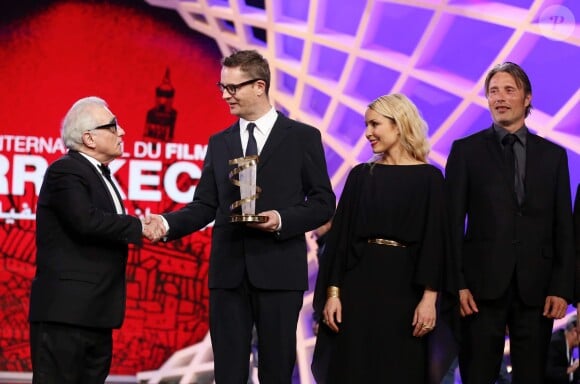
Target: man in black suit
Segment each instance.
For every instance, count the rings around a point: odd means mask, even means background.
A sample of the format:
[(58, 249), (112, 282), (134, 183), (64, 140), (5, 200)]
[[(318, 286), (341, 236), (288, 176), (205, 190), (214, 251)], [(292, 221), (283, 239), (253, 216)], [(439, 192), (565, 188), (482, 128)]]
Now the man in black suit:
[(138, 218), (126, 215), (119, 195), (114, 184), (108, 178), (106, 164), (122, 154), (122, 138), (125, 133), (103, 99), (95, 97), (79, 99), (67, 113), (62, 125), (62, 138), (69, 152), (48, 167), (38, 199), (36, 218), (36, 274), (32, 284), (30, 300), (30, 342), (34, 384), (104, 384), (110, 368), (112, 356), (112, 329), (120, 327), (124, 318), (125, 302), (125, 270), (128, 253), (128, 243), (141, 243), (142, 225)]
[(545, 384), (566, 384), (574, 382), (575, 374), (579, 366), (579, 360), (572, 360), (574, 348), (578, 347), (579, 339), (577, 329), (577, 316), (571, 316), (567, 322), (565, 328), (557, 330), (552, 334), (549, 346), (546, 367)]
[(452, 253), (458, 268), (457, 276), (462, 320), (459, 359), (460, 371), (464, 383), (493, 383), (497, 377), (503, 353), (505, 329), (509, 328), (513, 383), (543, 383), (546, 355), (554, 319), (562, 318), (573, 295), (574, 253), (573, 249), (570, 186), (567, 157), (564, 149), (530, 132), (524, 122), (531, 109), (532, 91), (528, 76), (517, 64), (506, 62), (493, 68), (486, 76), (485, 90), (493, 122), (491, 127), (453, 143), (446, 167), (446, 180), (451, 230)]
[[(308, 287), (305, 233), (321, 225), (330, 219), (335, 209), (335, 199), (328, 176), (320, 132), (311, 126), (292, 120), (277, 112), (269, 102), (270, 71), (267, 61), (255, 51), (238, 51), (223, 60), (219, 89), (232, 114), (240, 118), (236, 123), (210, 138), (202, 173), (192, 202), (180, 210), (163, 215), (166, 222), (168, 240), (179, 238), (204, 227), (214, 220), (209, 276), (210, 300), (210, 329), (215, 365), (215, 379), (217, 384), (238, 384), (247, 382), (252, 328), (255, 323), (258, 337), (259, 361), (259, 379), (262, 384), (290, 384), (295, 361), (296, 347), (296, 327), (304, 292)], [(257, 183), (261, 190), (259, 198), (255, 201), (256, 211), (268, 219), (262, 223), (230, 223), (230, 205), (240, 199), (240, 188), (230, 182), (229, 174), (232, 168), (228, 161), (245, 155), (258, 154)], [(151, 216), (152, 225), (159, 225), (159, 216)]]

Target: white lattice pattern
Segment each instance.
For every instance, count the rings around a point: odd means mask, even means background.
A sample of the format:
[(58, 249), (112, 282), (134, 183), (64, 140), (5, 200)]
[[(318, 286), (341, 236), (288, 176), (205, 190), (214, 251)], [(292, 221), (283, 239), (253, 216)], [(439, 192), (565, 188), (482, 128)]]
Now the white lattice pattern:
[[(257, 49), (268, 59), (272, 68), (271, 98), (277, 108), (292, 117), (318, 127), (322, 132), (331, 179), (338, 196), (351, 166), (370, 158), (371, 152), (364, 137), (363, 117), (366, 106), (372, 99), (386, 93), (404, 92), (417, 104), (428, 123), (432, 147), (429, 161), (443, 168), (453, 140), (487, 127), (491, 122), (482, 88), (487, 70), (498, 62), (511, 61), (521, 64), (530, 76), (534, 90), (534, 111), (526, 122), (532, 130), (568, 148), (572, 182), (574, 186), (580, 181), (580, 73), (577, 69), (580, 58), (580, 29), (576, 21), (580, 16), (580, 2), (575, 0), (288, 0), (145, 0), (148, 4), (176, 10), (190, 28), (213, 38), (224, 56), (238, 49)], [(310, 291), (306, 295), (298, 329), (298, 366), (301, 383), (312, 382), (309, 369), (314, 340), (311, 328), (311, 309), (312, 295)], [(309, 259), (313, 279), (316, 273), (316, 258), (311, 252)]]

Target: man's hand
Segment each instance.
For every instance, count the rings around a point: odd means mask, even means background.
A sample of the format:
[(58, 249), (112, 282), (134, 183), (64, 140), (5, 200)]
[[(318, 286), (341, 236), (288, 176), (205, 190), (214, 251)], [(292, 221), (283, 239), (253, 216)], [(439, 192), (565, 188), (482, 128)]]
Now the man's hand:
[(269, 232), (274, 232), (278, 230), (279, 224), (279, 218), (278, 213), (273, 210), (269, 210), (271, 211), (267, 211), (259, 213), (260, 216), (266, 216), (267, 220), (262, 223), (248, 223), (247, 226), (254, 228), (264, 231)]
[(149, 215), (142, 219), (143, 229), (143, 235), (151, 241), (156, 242), (166, 235), (166, 229), (162, 219), (160, 215), (153, 214)]
[(459, 289), (460, 310), (461, 317), (465, 317), (479, 312), (475, 301), (469, 289)]
[(567, 304), (566, 300), (560, 297), (556, 296), (547, 296), (545, 302), (543, 314), (545, 317), (553, 319), (560, 319), (564, 317), (566, 313), (567, 308)]

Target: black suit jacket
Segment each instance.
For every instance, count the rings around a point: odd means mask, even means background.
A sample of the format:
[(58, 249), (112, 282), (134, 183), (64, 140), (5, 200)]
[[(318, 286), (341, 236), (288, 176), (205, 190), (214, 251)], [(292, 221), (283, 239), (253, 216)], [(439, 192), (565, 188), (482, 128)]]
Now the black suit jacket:
[(37, 268), (31, 291), (29, 320), (34, 321), (56, 322), (89, 327), (116, 328), (121, 326), (124, 316), (126, 290), (125, 285), (125, 270), (128, 253), (128, 243), (141, 243), (141, 222), (135, 217), (117, 214), (112, 198), (100, 173), (89, 161), (77, 152), (71, 151), (48, 167), (41, 189), (37, 206), (36, 223)]
[(164, 215), (170, 227), (168, 239), (175, 239), (202, 228), (215, 219), (210, 260), (209, 283), (210, 288), (234, 288), (240, 284), (246, 269), (251, 283), (258, 288), (267, 289), (306, 290), (308, 286), (307, 275), (305, 232), (316, 228), (329, 220), (335, 209), (335, 197), (330, 185), (319, 131), (314, 128), (279, 115), (260, 154), (257, 175), (257, 183), (263, 190), (256, 202), (256, 213), (275, 209), (281, 214), (282, 228), (277, 234), (249, 228), (244, 224), (228, 222), (231, 213), (229, 205), (240, 198), (240, 188), (232, 184), (227, 174), (234, 168), (227, 161), (243, 156), (238, 122), (210, 138), (202, 174), (194, 195), (193, 201), (180, 210)]
[(570, 190), (567, 156), (564, 149), (540, 137), (529, 132), (526, 147), (525, 198), (522, 207), (518, 207), (513, 190), (513, 180), (509, 180), (507, 169), (504, 164), (500, 145), (493, 131), (493, 127), (454, 142), (446, 167), (446, 181), (452, 240), (452, 251), (458, 270), (457, 278), (458, 289), (469, 288), (476, 299), (496, 299), (505, 292), (515, 273), (521, 298), (527, 305), (542, 306), (547, 295), (555, 295), (570, 301), (573, 295), (574, 253), (573, 249)]
[(566, 373), (569, 363), (566, 351), (567, 348), (565, 334), (564, 330), (558, 330), (552, 334), (549, 346), (546, 364), (546, 369), (545, 384), (566, 384), (570, 383), (568, 373)]

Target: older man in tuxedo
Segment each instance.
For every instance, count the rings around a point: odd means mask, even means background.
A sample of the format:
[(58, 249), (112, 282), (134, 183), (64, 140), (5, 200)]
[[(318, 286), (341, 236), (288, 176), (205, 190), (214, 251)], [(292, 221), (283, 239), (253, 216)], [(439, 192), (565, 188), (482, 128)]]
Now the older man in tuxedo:
[(36, 274), (32, 284), (30, 300), (30, 342), (34, 384), (103, 384), (109, 372), (112, 358), (112, 329), (121, 327), (124, 317), (126, 291), (125, 276), (129, 243), (141, 243), (142, 225), (138, 218), (126, 215), (121, 198), (106, 165), (122, 154), (122, 138), (125, 132), (103, 99), (89, 96), (79, 100), (70, 108), (62, 123), (62, 138), (69, 152), (48, 167), (38, 199), (36, 221)]
[(495, 382), (501, 363), (506, 325), (509, 329), (513, 383), (543, 384), (546, 356), (554, 319), (562, 318), (573, 296), (574, 253), (569, 175), (567, 157), (563, 148), (530, 132), (524, 122), (532, 107), (532, 90), (529, 78), (518, 64), (507, 62), (490, 69), (485, 81), (485, 91), (493, 122), (491, 127), (453, 143), (446, 167), (446, 179), (453, 255), (456, 261), (462, 322), (459, 362), (463, 382), (467, 384), (486, 384)]

